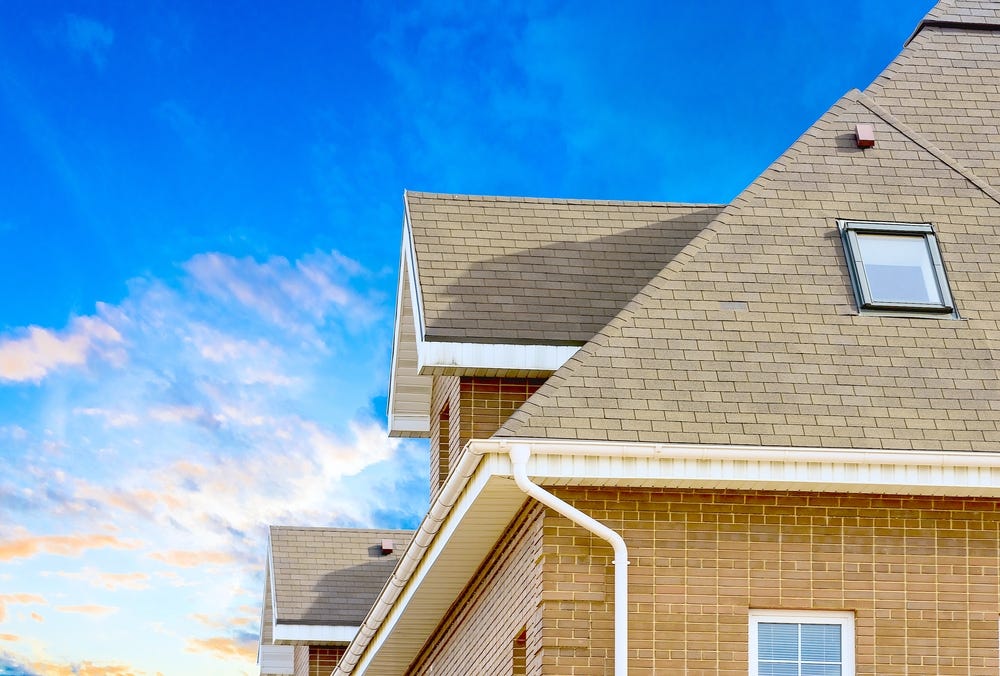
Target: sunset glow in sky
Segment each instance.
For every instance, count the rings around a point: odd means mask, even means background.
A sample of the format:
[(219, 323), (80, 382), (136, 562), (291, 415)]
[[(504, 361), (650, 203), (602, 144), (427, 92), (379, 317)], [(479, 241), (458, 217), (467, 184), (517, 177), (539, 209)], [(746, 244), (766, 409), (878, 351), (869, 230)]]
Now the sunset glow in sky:
[(592, 3), (588, 2), (175, 2), (75, 2), (11, 0), (0, 3), (0, 663), (0, 675), (254, 674), (267, 524), (415, 528), (428, 505), (426, 442), (387, 438), (385, 412), (404, 188), (439, 192), (727, 203), (846, 90), (865, 87), (895, 55), (932, 2), (925, 0)]

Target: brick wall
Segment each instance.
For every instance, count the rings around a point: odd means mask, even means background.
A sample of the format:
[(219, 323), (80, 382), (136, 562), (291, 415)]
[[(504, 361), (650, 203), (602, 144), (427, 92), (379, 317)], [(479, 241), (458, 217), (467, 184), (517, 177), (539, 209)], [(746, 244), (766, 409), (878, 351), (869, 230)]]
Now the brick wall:
[[(470, 439), (485, 439), (491, 437), (519, 406), (544, 383), (544, 379), (434, 376), (431, 401), (430, 476), (432, 502), (447, 477), (449, 469), (457, 463), (462, 449)], [(446, 411), (447, 420), (441, 419)]]
[[(854, 496), (769, 492), (715, 492), (562, 488), (555, 492), (624, 535), (630, 550), (630, 674), (684, 674), (688, 676), (746, 676), (748, 658), (748, 609), (847, 610), (855, 612), (857, 676), (922, 674), (942, 676), (997, 673), (1000, 606), (1000, 500)], [(457, 602), (416, 663), (413, 674), (510, 674), (513, 668), (513, 639), (526, 627), (526, 674), (607, 675), (613, 669), (613, 552), (608, 545), (562, 517), (531, 503)]]
[[(634, 674), (746, 675), (748, 608), (851, 610), (855, 612), (857, 675), (920, 674), (948, 675), (998, 673), (998, 557), (1000, 502), (992, 500), (770, 493), (561, 490), (560, 495), (623, 534), (630, 548), (630, 666)], [(545, 520), (545, 584), (548, 595), (543, 630), (555, 634), (545, 650), (554, 674), (606, 674), (611, 668), (612, 551), (610, 547), (558, 515)]]
[[(406, 672), (411, 675), (456, 676), (513, 674), (516, 652), (523, 656), (523, 674), (534, 675), (542, 673), (541, 656), (541, 615), (538, 603), (541, 593), (542, 516), (545, 510), (538, 503), (527, 504), (516, 518), (463, 594), (456, 600), (445, 619), (420, 655)], [(515, 646), (515, 641), (524, 630), (524, 646)]]
[(304, 645), (295, 645), (293, 655), (293, 672), (294, 676), (310, 676), (309, 671), (309, 647)]
[[(430, 498), (432, 502), (447, 477), (451, 459), (455, 457), (459, 447), (458, 426), (455, 419), (459, 410), (459, 378), (455, 376), (434, 376), (432, 385), (431, 406), (430, 469)], [(442, 425), (442, 413), (448, 410), (448, 422)], [(453, 447), (456, 452), (452, 453)]]
[(308, 676), (329, 676), (345, 652), (346, 647), (329, 647), (309, 646), (309, 669)]

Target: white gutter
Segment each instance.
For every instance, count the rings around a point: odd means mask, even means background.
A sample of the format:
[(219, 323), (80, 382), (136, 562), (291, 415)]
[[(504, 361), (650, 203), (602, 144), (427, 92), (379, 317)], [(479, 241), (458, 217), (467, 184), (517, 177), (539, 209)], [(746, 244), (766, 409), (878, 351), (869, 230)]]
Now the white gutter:
[(509, 454), (511, 459), (514, 479), (520, 489), (525, 493), (611, 544), (615, 553), (614, 566), (615, 570), (614, 583), (614, 676), (627, 676), (628, 666), (627, 644), (628, 640), (628, 554), (626, 544), (621, 536), (603, 524), (566, 502), (531, 482), (527, 475), (527, 463), (531, 453), (531, 447), (526, 443), (511, 445)]
[(368, 615), (331, 676), (345, 676), (352, 673), (366, 648), (379, 629), (417, 567), (451, 509), (458, 500), (466, 486), (467, 481), (479, 464), (483, 453), (467, 445), (456, 467), (450, 472), (447, 480), (418, 529)]

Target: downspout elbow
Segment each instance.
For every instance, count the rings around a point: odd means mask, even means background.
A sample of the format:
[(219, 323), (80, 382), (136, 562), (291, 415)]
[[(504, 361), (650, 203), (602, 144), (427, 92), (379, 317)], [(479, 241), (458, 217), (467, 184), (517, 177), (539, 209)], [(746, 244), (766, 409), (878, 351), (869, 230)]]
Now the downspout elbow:
[(611, 545), (615, 554), (614, 565), (615, 570), (614, 589), (614, 676), (627, 676), (628, 610), (628, 553), (625, 541), (619, 534), (602, 523), (532, 482), (527, 474), (527, 463), (530, 456), (530, 447), (526, 444), (516, 444), (511, 446), (509, 453), (511, 459), (513, 477), (516, 484), (523, 492), (606, 541)]

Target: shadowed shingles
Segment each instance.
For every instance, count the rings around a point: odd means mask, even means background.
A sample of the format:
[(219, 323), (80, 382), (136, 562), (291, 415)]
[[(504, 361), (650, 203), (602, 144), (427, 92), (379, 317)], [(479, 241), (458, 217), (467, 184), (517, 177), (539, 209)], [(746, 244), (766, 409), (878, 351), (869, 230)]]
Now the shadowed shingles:
[[(1000, 164), (1000, 136), (986, 130), (1000, 115), (1000, 32), (982, 30), (979, 24), (971, 30), (926, 26), (868, 92), (875, 102), (918, 133), (904, 133), (873, 112), (856, 93), (844, 97), (746, 190), (619, 315), (527, 401), (497, 434), (514, 436), (660, 442), (859, 447), (864, 448), (993, 450), (1000, 439), (1000, 396), (995, 387), (1000, 371), (995, 344), (1000, 334), (999, 205), (961, 172), (964, 165), (995, 186)], [(931, 222), (935, 228), (962, 320), (857, 315), (836, 222), (838, 218), (898, 222)], [(877, 147), (862, 152), (852, 142), (855, 123), (875, 123)], [(952, 167), (927, 149), (933, 143), (960, 162)], [(731, 300), (746, 304), (746, 309), (732, 310)], [(941, 72), (957, 76), (955, 86)]]
[[(358, 626), (371, 608), (412, 536), (412, 531), (400, 530), (318, 528), (271, 526), (270, 531), (270, 546), (274, 580), (273, 599), (277, 607), (277, 624), (296, 624), (342, 626)], [(391, 554), (381, 555), (380, 545), (383, 539), (393, 539), (395, 549)]]
[(413, 234), (425, 314), (426, 339), (465, 342), (583, 344), (599, 330), (723, 208), (718, 205), (594, 201), (448, 195), (408, 192), (406, 198)]

